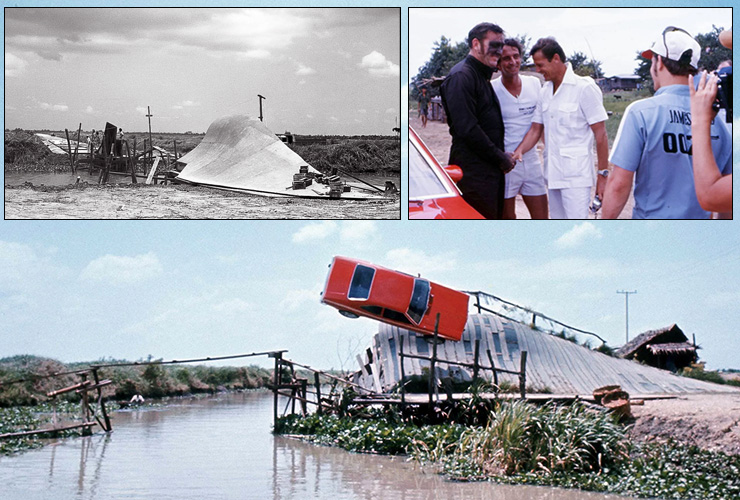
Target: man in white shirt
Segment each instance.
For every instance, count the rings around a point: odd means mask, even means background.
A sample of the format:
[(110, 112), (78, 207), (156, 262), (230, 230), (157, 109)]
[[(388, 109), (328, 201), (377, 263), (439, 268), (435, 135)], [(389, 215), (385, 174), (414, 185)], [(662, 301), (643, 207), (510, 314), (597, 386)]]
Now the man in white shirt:
[[(530, 128), (541, 88), (540, 80), (534, 76), (520, 75), (521, 59), (523, 48), (519, 41), (510, 37), (505, 40), (498, 66), (502, 76), (492, 82), (494, 91), (499, 100), (505, 128), (505, 151), (514, 151)], [(522, 159), (516, 162), (514, 169), (506, 174), (506, 186), (503, 219), (516, 219), (516, 195), (520, 193), (533, 219), (548, 219), (547, 189), (538, 152), (534, 148), (523, 155)]]
[[(548, 185), (550, 215), (551, 219), (587, 219), (592, 186), (596, 183), (596, 195), (603, 198), (608, 171), (608, 140), (605, 125), (607, 114), (603, 105), (603, 95), (593, 79), (576, 75), (565, 57), (563, 50), (554, 38), (541, 38), (530, 51), (537, 70), (547, 80), (541, 91), (532, 125), (521, 143), (515, 150), (514, 158), (519, 159), (536, 144), (544, 130), (545, 138), (545, 175)], [(596, 156), (598, 164), (598, 177), (594, 165), (594, 139), (596, 144)]]

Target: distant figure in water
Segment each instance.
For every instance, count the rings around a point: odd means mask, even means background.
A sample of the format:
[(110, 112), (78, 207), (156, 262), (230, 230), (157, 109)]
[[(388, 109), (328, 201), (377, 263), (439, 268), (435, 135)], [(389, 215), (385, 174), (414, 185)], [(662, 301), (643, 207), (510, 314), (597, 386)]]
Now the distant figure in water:
[(132, 405), (136, 405), (144, 403), (144, 398), (140, 394), (136, 394), (131, 398), (130, 403)]

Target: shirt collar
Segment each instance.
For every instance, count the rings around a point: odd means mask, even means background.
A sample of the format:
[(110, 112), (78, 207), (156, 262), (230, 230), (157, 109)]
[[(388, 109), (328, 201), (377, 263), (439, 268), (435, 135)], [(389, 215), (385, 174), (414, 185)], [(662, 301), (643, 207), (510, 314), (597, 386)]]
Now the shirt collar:
[(495, 69), (489, 67), (481, 62), (471, 55), (468, 54), (465, 61), (469, 64), (478, 72), (488, 80), (490, 80)]
[(672, 85), (664, 86), (659, 89), (655, 92), (655, 96), (663, 94), (684, 95), (689, 95), (689, 89), (688, 85), (682, 84), (674, 84)]
[(571, 62), (566, 62), (566, 71), (564, 75), (563, 80), (560, 84), (575, 84), (577, 81), (577, 76), (574, 72), (572, 68)]

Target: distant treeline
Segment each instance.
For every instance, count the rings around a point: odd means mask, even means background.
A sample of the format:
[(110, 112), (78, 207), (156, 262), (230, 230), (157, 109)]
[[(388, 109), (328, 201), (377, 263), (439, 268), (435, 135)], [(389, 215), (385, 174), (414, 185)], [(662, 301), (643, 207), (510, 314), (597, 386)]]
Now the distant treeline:
[[(211, 393), (219, 391), (249, 389), (265, 387), (271, 379), (272, 371), (257, 366), (239, 367), (226, 367), (199, 365), (174, 365), (149, 364), (145, 365), (101, 368), (99, 374), (101, 379), (110, 379), (113, 383), (103, 388), (104, 399), (128, 400), (137, 393), (148, 399), (198, 393)], [(90, 363), (63, 363), (53, 359), (29, 355), (20, 355), (0, 359), (0, 407), (34, 405), (47, 401), (46, 393), (79, 383), (81, 379), (79, 375), (70, 374), (54, 377), (48, 375), (87, 369), (92, 364), (109, 364), (128, 363), (124, 360), (103, 359)], [(79, 400), (79, 395), (73, 391), (59, 397), (71, 401)], [(24, 382), (11, 383), (20, 380)]]

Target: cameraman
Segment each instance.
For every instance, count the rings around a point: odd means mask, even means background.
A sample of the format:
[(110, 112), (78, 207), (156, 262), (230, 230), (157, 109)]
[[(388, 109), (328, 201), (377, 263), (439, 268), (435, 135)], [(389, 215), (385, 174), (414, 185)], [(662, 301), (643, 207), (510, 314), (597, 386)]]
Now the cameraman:
[[(715, 117), (715, 113), (712, 106), (717, 96), (718, 84), (718, 79), (716, 75), (708, 76), (703, 72), (695, 92), (693, 79), (689, 78), (692, 124), (693, 172), (697, 197), (702, 208), (709, 211), (728, 212), (732, 211), (732, 174), (723, 176), (718, 168), (712, 148), (711, 125)], [(731, 31), (726, 44), (724, 36), (719, 38), (726, 47), (732, 48)]]
[[(700, 205), (695, 191), (692, 167), (690, 97), (687, 79), (697, 73), (701, 48), (691, 35), (680, 28), (669, 26), (657, 37), (651, 48), (642, 53), (643, 57), (651, 59), (651, 74), (656, 92), (653, 97), (634, 102), (627, 107), (619, 127), (610, 159), (614, 166), (608, 180), (603, 202), (603, 218), (617, 218), (625, 205), (634, 184), (634, 200), (633, 219), (708, 219), (712, 215)], [(723, 171), (731, 174), (732, 147), (730, 135), (724, 125), (717, 123), (712, 125), (713, 147)]]

